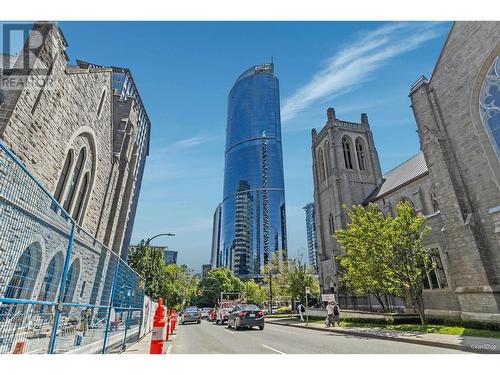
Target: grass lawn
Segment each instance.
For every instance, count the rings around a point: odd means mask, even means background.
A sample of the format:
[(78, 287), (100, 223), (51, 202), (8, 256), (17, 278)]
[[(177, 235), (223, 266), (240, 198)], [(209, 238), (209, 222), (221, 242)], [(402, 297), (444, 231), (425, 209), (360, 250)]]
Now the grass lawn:
[(423, 326), (416, 324), (385, 324), (363, 323), (342, 321), (342, 326), (347, 327), (358, 327), (377, 328), (381, 328), (404, 331), (410, 331), (428, 333), (446, 334), (467, 336), (471, 336), (493, 338), (500, 338), (500, 331), (495, 331), (479, 329), (467, 328), (456, 326), (434, 325), (431, 324)]

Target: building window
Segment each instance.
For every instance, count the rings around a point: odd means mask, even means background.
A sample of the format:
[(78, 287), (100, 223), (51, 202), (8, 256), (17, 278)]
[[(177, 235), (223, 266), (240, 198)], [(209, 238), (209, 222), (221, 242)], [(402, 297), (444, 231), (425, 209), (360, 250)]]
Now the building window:
[(75, 259), (72, 263), (69, 270), (65, 285), (65, 288), (63, 302), (67, 303), (71, 303), (73, 299), (74, 293), (76, 288), (76, 284), (79, 276), (80, 270), (80, 263), (79, 259)]
[[(18, 260), (13, 274), (5, 290), (4, 298), (23, 299), (28, 300), (32, 298), (33, 289), (35, 285), (40, 269), (41, 265), (42, 249), (39, 243), (36, 242), (27, 247)], [(3, 302), (0, 306), (0, 321), (4, 321), (9, 319), (17, 313), (21, 314), (28, 309), (28, 305), (23, 304)]]
[(344, 153), (345, 168), (348, 169), (353, 169), (352, 157), (351, 152), (352, 146), (351, 148), (351, 143), (348, 139), (347, 137), (344, 137), (342, 141), (343, 155)]
[(330, 176), (331, 174), (330, 154), (330, 145), (328, 139), (325, 143), (325, 151), (326, 157), (325, 155), (326, 164), (325, 162), (326, 168), (326, 176)]
[(415, 212), (415, 206), (413, 202), (408, 198), (407, 197), (403, 197), (397, 202), (400, 203), (407, 203), (412, 207), (414, 214)]
[(434, 191), (432, 190), (431, 189), (430, 195), (431, 203), (433, 211), (434, 212), (438, 212), (439, 210), (439, 203), (438, 203), (436, 195)]
[(323, 182), (325, 179), (325, 167), (323, 150), (320, 147), (318, 155), (319, 163), (319, 170), (320, 182)]
[(68, 192), (63, 207), (68, 213), (72, 204), (75, 193), (76, 188), (78, 184), (79, 179), (85, 160), (86, 150), (84, 146), (80, 151), (77, 161), (74, 168)]
[(69, 171), (72, 165), (73, 161), (73, 150), (69, 150), (58, 182), (55, 193), (54, 194), (55, 199), (59, 202), (61, 201), (68, 178), (69, 174)]
[(80, 298), (83, 298), (85, 292), (86, 282), (87, 281), (83, 281), (81, 288), (80, 294)]
[(99, 117), (101, 113), (105, 98), (106, 98), (106, 89), (104, 89), (101, 96), (97, 112), (97, 117)]
[(14, 272), (5, 292), (5, 298), (20, 299), (30, 299), (32, 294), (33, 288), (39, 272), (41, 264), (41, 246), (36, 242), (28, 247), (22, 254), (18, 261)]
[(365, 169), (365, 156), (363, 147), (362, 142), (358, 139), (356, 139), (355, 144), (356, 151), (358, 163), (359, 170), (364, 171)]
[(81, 224), (83, 220), (83, 208), (86, 195), (87, 195), (89, 179), (89, 172), (86, 172), (84, 176), (80, 187), (75, 206), (73, 212), (73, 218)]
[(447, 279), (445, 273), (444, 269), (438, 248), (434, 248), (430, 249), (431, 259), (435, 266), (435, 268), (427, 274), (427, 278), (424, 278), (424, 288), (429, 289), (443, 289), (448, 287)]
[(330, 235), (333, 235), (335, 231), (334, 220), (334, 218), (332, 214), (330, 212), (329, 219), (329, 231)]
[(497, 153), (497, 157), (500, 157), (500, 56), (497, 56), (489, 70), (483, 82), (480, 93), (480, 115), (483, 125), (484, 125)]

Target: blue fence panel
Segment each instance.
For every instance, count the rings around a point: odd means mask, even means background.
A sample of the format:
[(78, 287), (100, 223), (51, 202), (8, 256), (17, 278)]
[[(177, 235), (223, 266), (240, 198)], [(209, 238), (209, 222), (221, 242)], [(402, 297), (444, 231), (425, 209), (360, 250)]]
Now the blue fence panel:
[(144, 280), (114, 253), (77, 225), (69, 215), (45, 188), (42, 184), (38, 182), (4, 144), (0, 141), (0, 353), (66, 353), (119, 351), (128, 343), (138, 339), (144, 292)]

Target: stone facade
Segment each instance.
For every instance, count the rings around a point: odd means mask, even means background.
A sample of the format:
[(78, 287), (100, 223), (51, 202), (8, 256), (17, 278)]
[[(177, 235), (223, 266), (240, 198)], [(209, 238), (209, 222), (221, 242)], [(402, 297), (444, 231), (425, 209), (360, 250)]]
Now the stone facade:
[[(68, 45), (61, 30), (52, 23), (35, 23), (22, 51), (13, 66), (15, 73), (7, 70), (0, 71), (0, 79), (20, 74), (31, 78), (41, 73), (45, 83), (41, 85), (23, 85), (14, 90), (3, 90), (0, 108), (0, 139), (7, 146), (49, 193), (53, 195), (81, 228), (76, 231), (74, 251), (71, 263), (74, 268), (72, 292), (82, 301), (93, 304), (106, 304), (114, 270), (110, 262), (112, 255), (108, 248), (125, 259), (130, 239), (145, 161), (149, 150), (150, 123), (130, 73), (127, 69), (104, 67), (81, 62), (76, 66), (70, 65), (65, 51)], [(44, 190), (6, 158), (1, 170), (10, 182), (0, 189), (0, 238), (0, 297), (3, 295), (23, 253), (29, 246), (34, 245), (33, 260), (36, 270), (30, 294), (19, 297), (36, 299), (47, 271), (47, 266), (58, 253), (66, 254), (70, 230), (68, 222)], [(62, 264), (57, 263), (55, 277), (59, 277)], [(32, 65), (22, 65), (29, 54)]]
[[(500, 320), (500, 248), (499, 244), (500, 180), (500, 165), (494, 142), (480, 120), (479, 97), (484, 78), (500, 52), (500, 24), (496, 22), (457, 22), (452, 27), (431, 79), (422, 78), (412, 87), (410, 96), (420, 139), (422, 152), (382, 176), (378, 159), (366, 115), (362, 115), (361, 123), (355, 124), (336, 120), (333, 109), (328, 109), (328, 122), (320, 132), (312, 131), (313, 170), (315, 187), (315, 200), (322, 290), (330, 293), (338, 278), (335, 257), (341, 251), (331, 236), (332, 230), (346, 227), (346, 217), (340, 206), (375, 202), (384, 213), (394, 214), (396, 203), (402, 199), (409, 200), (417, 212), (423, 214), (432, 230), (425, 240), (424, 246), (431, 249), (438, 268), (430, 274), (423, 297), (427, 315), (440, 317), (496, 321)], [(345, 147), (340, 140), (347, 134), (352, 138), (362, 136), (368, 147), (365, 152), (366, 164), (363, 172), (358, 160), (360, 154), (357, 149), (351, 150), (352, 165), (346, 161)], [(321, 149), (330, 148), (321, 158)], [(327, 140), (334, 146), (325, 145)]]
[[(430, 80), (423, 77), (412, 87), (410, 95), (422, 148), (429, 167), (429, 174), (435, 185), (447, 244), (446, 258), (450, 280), (450, 287), (458, 298), (456, 314), (465, 319), (500, 320), (500, 250), (497, 212), (500, 205), (500, 164), (494, 141), (489, 137), (480, 117), (480, 91), (488, 71), (500, 54), (500, 22), (456, 22), (452, 27)], [(500, 127), (500, 121), (497, 117), (496, 127)]]

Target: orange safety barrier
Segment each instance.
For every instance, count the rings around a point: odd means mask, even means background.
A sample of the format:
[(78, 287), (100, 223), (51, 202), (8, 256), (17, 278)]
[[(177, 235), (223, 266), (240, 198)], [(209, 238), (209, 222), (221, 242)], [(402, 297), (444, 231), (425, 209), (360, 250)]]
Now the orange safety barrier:
[(171, 316), (170, 309), (167, 309), (166, 320), (166, 336), (165, 341), (168, 341), (170, 330), (171, 320)]
[(175, 330), (177, 322), (177, 312), (176, 310), (172, 310), (173, 319), (172, 330), (171, 328), (171, 332), (172, 334), (174, 330)]
[(14, 349), (13, 354), (23, 354), (25, 352), (26, 348), (26, 342), (17, 342)]
[(163, 299), (159, 298), (158, 302), (158, 306), (155, 312), (151, 341), (150, 348), (150, 354), (163, 354), (163, 342), (165, 326), (164, 313), (165, 313), (163, 303)]

